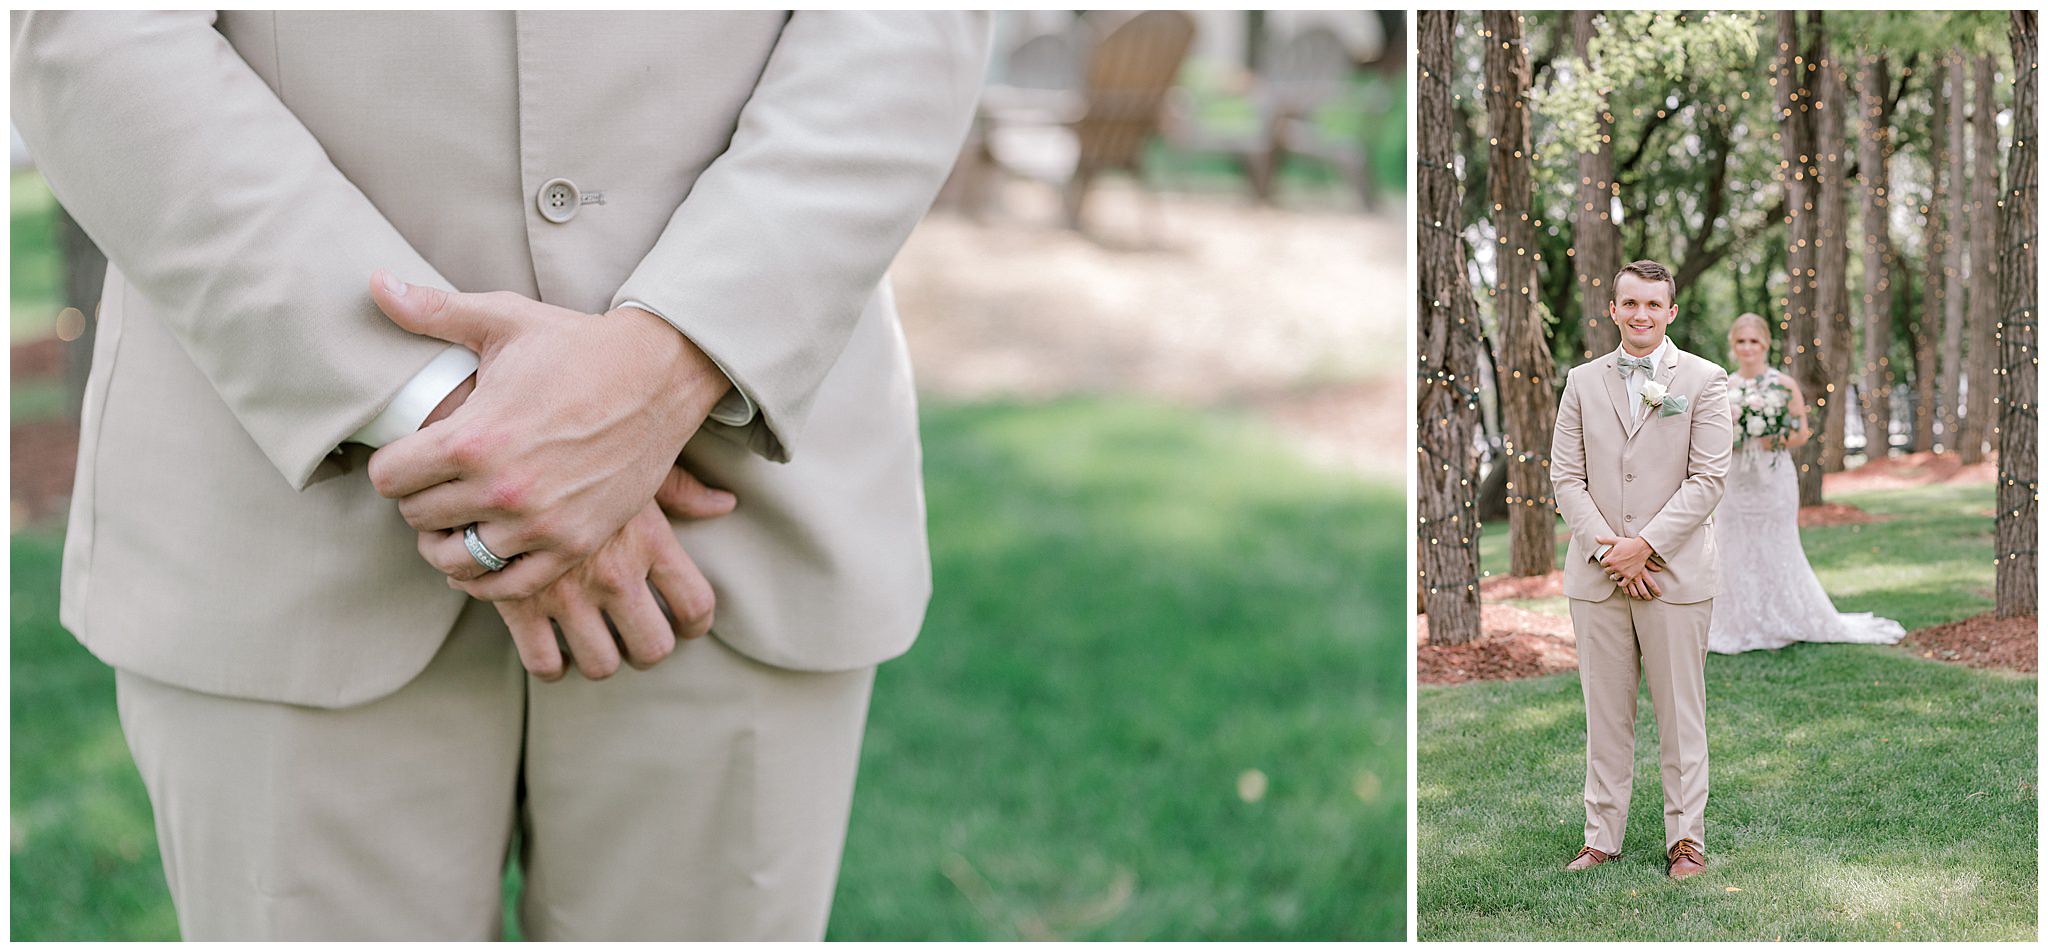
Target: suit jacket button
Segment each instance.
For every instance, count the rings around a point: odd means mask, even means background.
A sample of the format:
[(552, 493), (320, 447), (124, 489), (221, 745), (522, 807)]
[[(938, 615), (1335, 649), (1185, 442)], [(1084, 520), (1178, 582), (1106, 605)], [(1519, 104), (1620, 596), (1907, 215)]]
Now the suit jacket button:
[(537, 196), (537, 204), (542, 217), (553, 223), (566, 223), (576, 215), (581, 197), (577, 186), (569, 180), (562, 178), (548, 180), (541, 188)]
[(1626, 514), (1625, 517), (1625, 522), (1632, 522), (1633, 518), (1632, 514)]
[(1628, 473), (1630, 474), (1625, 474), (1625, 481), (1632, 482), (1634, 478), (1633, 473)]

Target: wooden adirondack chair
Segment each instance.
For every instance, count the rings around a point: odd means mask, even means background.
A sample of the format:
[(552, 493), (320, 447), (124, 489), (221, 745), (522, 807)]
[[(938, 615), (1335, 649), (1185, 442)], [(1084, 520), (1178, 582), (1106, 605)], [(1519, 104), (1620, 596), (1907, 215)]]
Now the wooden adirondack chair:
[(1123, 171), (1141, 177), (1144, 147), (1158, 132), (1165, 99), (1193, 43), (1194, 18), (1180, 11), (1148, 11), (1114, 21), (1091, 13), (1081, 25), (1095, 36), (1088, 45), (1078, 114), (1057, 122), (1038, 124), (1006, 121), (995, 115), (986, 131), (985, 148), (995, 163), (1013, 172), (1061, 187), (1064, 214), (1069, 226), (1079, 229), (1087, 194), (1097, 177), (1107, 171)]

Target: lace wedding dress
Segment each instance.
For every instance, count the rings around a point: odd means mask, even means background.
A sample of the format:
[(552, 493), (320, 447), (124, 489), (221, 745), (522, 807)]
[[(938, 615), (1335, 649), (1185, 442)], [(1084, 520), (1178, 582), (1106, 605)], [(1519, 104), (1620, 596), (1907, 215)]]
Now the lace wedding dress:
[(1897, 643), (1905, 633), (1900, 623), (1868, 613), (1838, 613), (1809, 565), (1798, 532), (1797, 466), (1786, 449), (1764, 450), (1761, 440), (1750, 440), (1734, 452), (1724, 497), (1714, 515), (1715, 537), (1720, 559), (1720, 594), (1714, 599), (1709, 631), (1709, 651), (1728, 654), (1760, 649), (1778, 649), (1795, 642)]

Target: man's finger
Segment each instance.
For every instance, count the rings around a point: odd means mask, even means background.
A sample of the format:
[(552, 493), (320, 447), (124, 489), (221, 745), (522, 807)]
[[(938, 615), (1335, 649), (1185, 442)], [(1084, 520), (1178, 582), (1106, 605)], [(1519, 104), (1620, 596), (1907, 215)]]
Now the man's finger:
[(367, 471), (374, 488), (383, 498), (396, 499), (415, 494), (442, 483), (459, 478), (461, 473), (444, 443), (445, 426), (415, 431), (375, 451), (368, 462)]
[(700, 637), (709, 631), (713, 623), (715, 597), (711, 586), (687, 554), (671, 535), (666, 542), (656, 540), (655, 560), (649, 571), (649, 580), (673, 617), (675, 633), (685, 639)]
[(676, 638), (668, 620), (664, 617), (645, 581), (629, 588), (621, 597), (605, 605), (604, 610), (619, 633), (619, 640), (625, 651), (626, 661), (637, 669), (647, 670), (669, 655), (676, 645)]
[(673, 466), (670, 470), (655, 494), (655, 501), (665, 513), (674, 518), (691, 520), (712, 518), (730, 513), (736, 506), (738, 498), (731, 492), (706, 486), (692, 474), (681, 466)]
[[(521, 555), (502, 570), (484, 575), (470, 581), (451, 581), (454, 586), (475, 598), (491, 601), (531, 598), (557, 580), (572, 566), (558, 553), (548, 550), (538, 550)], [(479, 526), (479, 535), (490, 546), (485, 526)]]
[(1658, 584), (1649, 574), (1646, 573), (1639, 577), (1640, 584), (1644, 587), (1649, 597), (1661, 596), (1661, 588)]
[(507, 314), (503, 299), (490, 295), (461, 293), (420, 285), (409, 285), (387, 270), (380, 269), (372, 274), (371, 289), (373, 299), (381, 311), (395, 323), (413, 333), (463, 345), (481, 354), (488, 349), (513, 315)]
[(1620, 538), (1608, 536), (1596, 536), (1596, 544), (1601, 545), (1618, 544), (1621, 540)]
[[(462, 527), (495, 516), (506, 514), (484, 506), (483, 493), (472, 482), (456, 479), (434, 485), (397, 500), (401, 517), (414, 529), (422, 532)], [(511, 557), (504, 553), (495, 553), (505, 558)]]
[(566, 672), (552, 622), (531, 600), (497, 602), (495, 606), (506, 623), (524, 668), (542, 681), (551, 682), (561, 679)]
[(554, 618), (561, 628), (575, 667), (585, 678), (594, 681), (604, 680), (617, 672), (621, 662), (617, 647), (603, 617), (595, 606), (585, 602), (578, 602), (564, 607)]
[(469, 553), (461, 532), (444, 530), (420, 532), (417, 547), (423, 559), (431, 566), (453, 580), (466, 582), (482, 577), (488, 571)]

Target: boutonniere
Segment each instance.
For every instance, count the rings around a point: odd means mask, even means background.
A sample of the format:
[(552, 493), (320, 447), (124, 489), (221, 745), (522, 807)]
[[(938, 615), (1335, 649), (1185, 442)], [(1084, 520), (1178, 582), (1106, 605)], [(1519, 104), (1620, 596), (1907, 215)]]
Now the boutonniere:
[(1683, 413), (1689, 402), (1684, 395), (1669, 394), (1666, 386), (1652, 380), (1644, 383), (1641, 396), (1643, 404), (1657, 410), (1659, 416), (1670, 416)]

